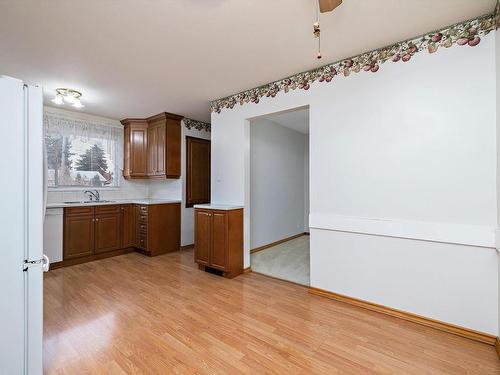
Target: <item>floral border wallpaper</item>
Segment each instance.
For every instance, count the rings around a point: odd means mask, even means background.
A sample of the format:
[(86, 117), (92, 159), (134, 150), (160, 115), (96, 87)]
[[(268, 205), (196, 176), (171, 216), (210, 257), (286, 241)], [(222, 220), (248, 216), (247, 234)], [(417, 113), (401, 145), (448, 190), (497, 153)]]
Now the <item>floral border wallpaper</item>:
[(335, 76), (340, 75), (347, 77), (352, 74), (362, 71), (375, 73), (379, 70), (381, 65), (388, 61), (397, 62), (409, 62), (415, 54), (425, 50), (432, 54), (442, 47), (448, 48), (455, 44), (462, 46), (468, 46), (473, 47), (479, 44), (483, 36), (500, 27), (500, 3), (498, 0), (493, 13), (453, 25), (424, 35), (352, 57), (333, 63), (277, 81), (211, 102), (211, 111), (219, 114), (224, 107), (231, 109), (238, 103), (242, 105), (249, 102), (258, 103), (261, 97), (275, 97), (280, 90), (286, 93), (291, 90), (300, 89), (309, 90), (311, 82), (331, 82)]
[(211, 132), (211, 124), (209, 123), (204, 122), (187, 118), (183, 118), (183, 120), (185, 127), (189, 130), (193, 128), (200, 131), (203, 130), (207, 132)]

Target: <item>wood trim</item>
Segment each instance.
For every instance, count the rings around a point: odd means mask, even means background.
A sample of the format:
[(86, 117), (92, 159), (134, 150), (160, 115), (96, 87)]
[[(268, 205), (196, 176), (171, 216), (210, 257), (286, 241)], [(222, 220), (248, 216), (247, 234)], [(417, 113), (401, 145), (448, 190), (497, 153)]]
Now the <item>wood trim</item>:
[(252, 272), (252, 268), (251, 267), (247, 267), (243, 269), (243, 273), (246, 274), (246, 273), (250, 273)]
[(185, 117), (183, 116), (167, 112), (163, 112), (156, 115), (152, 116), (151, 116), (145, 119), (148, 122), (156, 121), (157, 120), (165, 120), (170, 119), (180, 121)]
[(98, 253), (88, 256), (81, 257), (72, 259), (68, 259), (58, 262), (51, 263), (49, 267), (49, 271), (60, 268), (84, 263), (88, 262), (107, 258), (125, 254), (130, 253), (136, 250), (132, 247), (129, 248), (119, 249), (118, 250), (110, 251), (102, 253)]
[(308, 234), (304, 233), (300, 233), (296, 235), (291, 236), (268, 244), (260, 247), (255, 248), (250, 250), (250, 254), (252, 254), (269, 248), (280, 244), (294, 239), (295, 239)]
[(373, 311), (381, 313), (408, 321), (442, 331), (460, 336), (476, 341), (492, 345), (494, 345), (498, 338), (492, 335), (456, 325), (425, 317), (415, 314), (396, 309), (366, 301), (313, 287), (309, 287), (309, 293), (324, 297)]
[(192, 248), (194, 248), (194, 244), (191, 244), (187, 245), (181, 246), (180, 250), (182, 251), (184, 250), (188, 250)]
[(498, 336), (495, 341), (495, 346), (497, 354), (500, 360), (500, 339)]

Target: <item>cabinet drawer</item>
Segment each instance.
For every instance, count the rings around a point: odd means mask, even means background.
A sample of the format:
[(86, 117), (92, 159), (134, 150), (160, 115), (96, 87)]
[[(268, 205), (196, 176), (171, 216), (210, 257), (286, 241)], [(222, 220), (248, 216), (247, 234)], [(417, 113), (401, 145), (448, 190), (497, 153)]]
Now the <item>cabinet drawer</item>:
[(64, 214), (67, 216), (80, 216), (93, 215), (94, 213), (94, 207), (92, 206), (80, 206), (76, 207), (68, 207), (64, 208)]
[(147, 235), (143, 233), (138, 233), (137, 238), (137, 247), (138, 247), (145, 250), (147, 249)]
[(137, 226), (137, 230), (139, 234), (139, 232), (146, 233), (147, 231), (147, 227), (148, 227), (147, 223), (139, 222)]
[(137, 214), (137, 221), (139, 225), (142, 224), (143, 224), (147, 225), (148, 221), (148, 216), (143, 214), (139, 214), (138, 216)]

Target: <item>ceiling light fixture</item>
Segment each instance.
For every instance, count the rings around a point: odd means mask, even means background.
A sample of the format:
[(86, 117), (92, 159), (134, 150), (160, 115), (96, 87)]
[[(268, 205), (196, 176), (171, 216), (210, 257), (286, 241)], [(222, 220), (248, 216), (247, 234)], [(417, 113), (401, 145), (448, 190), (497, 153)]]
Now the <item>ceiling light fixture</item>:
[(72, 89), (64, 88), (56, 88), (56, 94), (52, 102), (58, 105), (63, 105), (61, 104), (67, 103), (71, 104), (74, 108), (82, 108), (85, 106), (81, 102), (82, 93), (78, 91)]

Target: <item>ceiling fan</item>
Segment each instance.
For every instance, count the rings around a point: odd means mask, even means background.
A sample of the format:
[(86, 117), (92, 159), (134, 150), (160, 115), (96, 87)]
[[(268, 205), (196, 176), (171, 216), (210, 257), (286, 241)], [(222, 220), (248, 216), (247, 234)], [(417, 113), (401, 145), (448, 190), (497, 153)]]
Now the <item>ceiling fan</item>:
[(320, 59), (322, 58), (321, 51), (321, 40), (320, 35), (321, 33), (320, 28), (319, 17), (320, 13), (325, 13), (333, 11), (337, 7), (342, 4), (342, 0), (318, 0), (317, 5), (316, 20), (313, 24), (313, 34), (318, 40), (318, 51), (317, 58)]
[(321, 13), (324, 13), (332, 11), (342, 3), (342, 0), (318, 0), (319, 2), (319, 8)]

